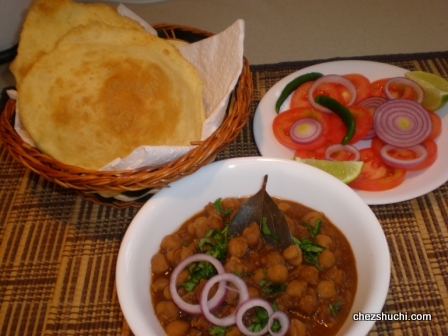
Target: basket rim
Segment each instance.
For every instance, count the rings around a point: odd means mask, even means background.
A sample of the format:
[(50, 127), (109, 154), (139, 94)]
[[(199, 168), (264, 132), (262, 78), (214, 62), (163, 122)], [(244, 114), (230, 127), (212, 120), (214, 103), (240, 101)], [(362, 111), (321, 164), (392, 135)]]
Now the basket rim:
[[(243, 55), (243, 66), (241, 74), (229, 100), (227, 113), (221, 125), (206, 139), (202, 141), (192, 150), (180, 157), (167, 163), (156, 166), (144, 167), (132, 170), (121, 170), (105, 171), (89, 170), (61, 163), (41, 152), (37, 149), (26, 144), (15, 131), (13, 127), (13, 119), (15, 112), (15, 100), (8, 99), (0, 116), (0, 136), (5, 146), (13, 157), (34, 172), (51, 181), (64, 187), (86, 192), (102, 192), (118, 193), (148, 189), (166, 187), (169, 183), (194, 172), (202, 166), (214, 160), (216, 155), (238, 136), (241, 128), (245, 125), (249, 118), (253, 87), (251, 74), (248, 61)], [(205, 38), (213, 35), (212, 33), (191, 27), (165, 23), (154, 24), (154, 28), (174, 33), (178, 31), (190, 33)]]

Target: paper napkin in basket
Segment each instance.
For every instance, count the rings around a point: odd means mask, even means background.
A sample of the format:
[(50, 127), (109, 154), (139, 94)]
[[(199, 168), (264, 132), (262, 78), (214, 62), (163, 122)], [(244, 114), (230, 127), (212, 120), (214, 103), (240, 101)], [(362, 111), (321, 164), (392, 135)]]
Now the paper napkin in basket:
[[(220, 126), (225, 116), (227, 106), (231, 93), (237, 82), (243, 66), (244, 34), (244, 21), (240, 19), (222, 32), (213, 36), (197, 42), (179, 47), (179, 50), (183, 55), (197, 70), (204, 83), (204, 105), (206, 116), (202, 129), (201, 141), (209, 136)], [(129, 170), (147, 166), (154, 166), (166, 163), (180, 157), (195, 147), (193, 146), (143, 146), (135, 149), (127, 158), (118, 158), (99, 170)], [(140, 22), (148, 33), (155, 33), (154, 29), (125, 6), (121, 5), (117, 7), (120, 13)], [(19, 111), (16, 111), (15, 129), (25, 142), (35, 147), (35, 145), (26, 133), (21, 127)], [(8, 95), (14, 99), (18, 99), (11, 90)]]

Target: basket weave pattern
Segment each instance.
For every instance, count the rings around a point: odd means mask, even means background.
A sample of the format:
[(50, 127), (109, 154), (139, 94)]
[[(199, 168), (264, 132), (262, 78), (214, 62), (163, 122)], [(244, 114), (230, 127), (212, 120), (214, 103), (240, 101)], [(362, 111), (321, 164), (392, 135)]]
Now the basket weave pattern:
[[(200, 143), (192, 150), (178, 159), (162, 165), (131, 170), (115, 171), (94, 171), (63, 164), (25, 143), (15, 131), (13, 127), (15, 112), (15, 101), (11, 99), (7, 101), (3, 112), (0, 117), (0, 137), (4, 145), (15, 159), (31, 170), (46, 179), (65, 187), (88, 193), (95, 192), (106, 192), (117, 193), (165, 187), (170, 183), (194, 172), (204, 165), (214, 160), (217, 154), (236, 138), (249, 117), (253, 86), (248, 60), (244, 57), (242, 72), (230, 99), (226, 117), (220, 127), (208, 138)], [(187, 34), (200, 39), (211, 36), (214, 34), (194, 28), (161, 23), (153, 26), (167, 38), (175, 38)]]

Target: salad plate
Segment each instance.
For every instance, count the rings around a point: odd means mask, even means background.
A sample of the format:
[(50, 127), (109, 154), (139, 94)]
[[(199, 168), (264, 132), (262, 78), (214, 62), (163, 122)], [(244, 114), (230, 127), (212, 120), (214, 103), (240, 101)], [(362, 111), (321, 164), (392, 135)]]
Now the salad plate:
[[(276, 115), (275, 104), (282, 90), (290, 81), (299, 76), (311, 72), (319, 72), (325, 75), (334, 74), (342, 75), (352, 73), (361, 73), (371, 81), (388, 77), (402, 77), (408, 70), (392, 65), (371, 61), (349, 60), (342, 60), (318, 64), (302, 69), (287, 76), (275, 84), (264, 96), (256, 109), (253, 124), (255, 142), (262, 156), (268, 157), (292, 159), (295, 151), (284, 146), (277, 141), (272, 130), (272, 123)], [(407, 172), (405, 181), (397, 187), (386, 191), (374, 192), (355, 190), (368, 205), (389, 204), (409, 200), (423, 195), (439, 187), (448, 180), (448, 104), (435, 112), (442, 118), (442, 132), (435, 141), (438, 147), (438, 156), (436, 162), (431, 166), (421, 171)], [(370, 146), (370, 140), (362, 140), (355, 145), (360, 149)], [(280, 107), (280, 113), (288, 109), (290, 97)]]

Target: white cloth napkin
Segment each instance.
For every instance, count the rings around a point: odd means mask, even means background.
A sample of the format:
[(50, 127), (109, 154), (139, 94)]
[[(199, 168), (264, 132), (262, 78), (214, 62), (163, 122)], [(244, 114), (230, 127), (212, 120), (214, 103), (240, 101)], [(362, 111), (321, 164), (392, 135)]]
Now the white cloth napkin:
[[(244, 38), (245, 21), (239, 19), (222, 32), (206, 39), (190, 44), (179, 47), (181, 53), (197, 70), (204, 83), (204, 95), (203, 95), (206, 118), (202, 128), (201, 140), (205, 140), (209, 136), (220, 126), (224, 118), (230, 96), (237, 82), (243, 66)], [(135, 149), (127, 158), (118, 158), (99, 170), (130, 170), (148, 166), (155, 166), (169, 162), (185, 154), (195, 146), (143, 146)], [(155, 33), (154, 29), (147, 23), (126, 7), (120, 3), (118, 10), (121, 15), (127, 16), (141, 23), (148, 33)], [(19, 111), (16, 111), (15, 129), (25, 142), (32, 146), (36, 146), (21, 126)], [(14, 99), (19, 98), (11, 90), (8, 95)]]

